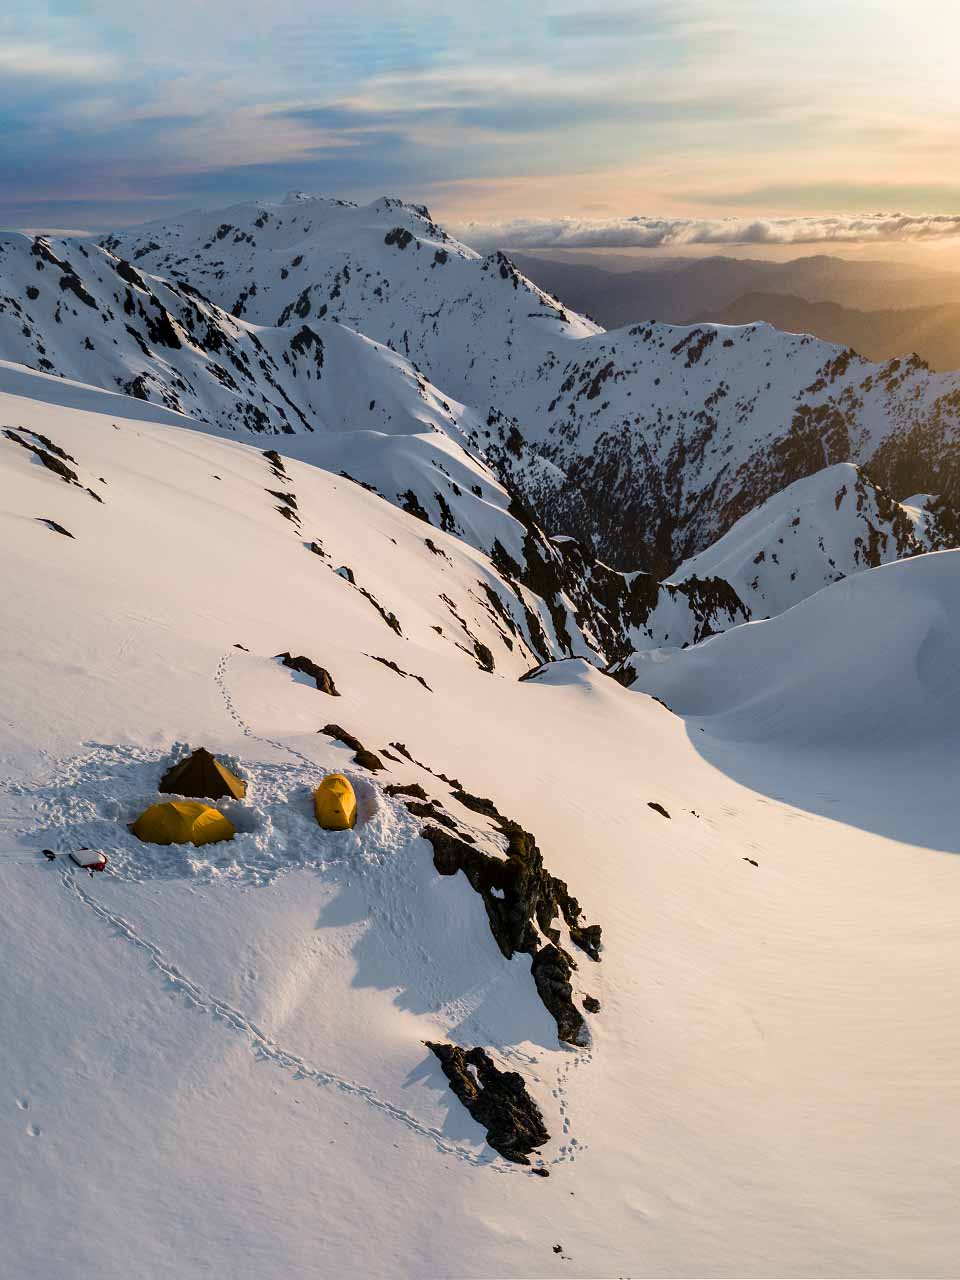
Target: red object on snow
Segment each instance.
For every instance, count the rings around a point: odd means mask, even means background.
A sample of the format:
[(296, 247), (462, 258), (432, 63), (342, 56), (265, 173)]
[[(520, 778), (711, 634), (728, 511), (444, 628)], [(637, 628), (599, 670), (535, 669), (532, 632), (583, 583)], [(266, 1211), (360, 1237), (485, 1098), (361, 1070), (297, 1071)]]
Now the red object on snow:
[(76, 865), (92, 872), (104, 870), (107, 864), (106, 854), (95, 850), (82, 849), (75, 851), (70, 851), (69, 857)]

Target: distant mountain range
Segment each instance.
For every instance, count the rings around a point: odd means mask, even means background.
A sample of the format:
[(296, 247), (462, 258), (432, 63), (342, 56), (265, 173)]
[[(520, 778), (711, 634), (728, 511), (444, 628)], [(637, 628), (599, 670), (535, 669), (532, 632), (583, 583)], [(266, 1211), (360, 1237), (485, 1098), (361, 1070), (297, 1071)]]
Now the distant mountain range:
[(852, 347), (869, 360), (886, 360), (906, 351), (916, 352), (936, 371), (960, 370), (960, 302), (924, 307), (869, 311), (848, 308), (833, 302), (812, 302), (794, 295), (750, 293), (715, 311), (705, 313), (703, 320), (736, 325), (763, 321), (785, 331), (810, 333), (825, 340)]
[(938, 372), (960, 368), (960, 273), (922, 271), (900, 263), (854, 262), (821, 254), (784, 263), (716, 257), (694, 260), (667, 258), (625, 270), (631, 259), (605, 256), (599, 261), (514, 254), (513, 259), (530, 279), (609, 329), (656, 319), (672, 323), (714, 322), (740, 325), (762, 321), (791, 332), (803, 332), (852, 348), (872, 361), (915, 352)]

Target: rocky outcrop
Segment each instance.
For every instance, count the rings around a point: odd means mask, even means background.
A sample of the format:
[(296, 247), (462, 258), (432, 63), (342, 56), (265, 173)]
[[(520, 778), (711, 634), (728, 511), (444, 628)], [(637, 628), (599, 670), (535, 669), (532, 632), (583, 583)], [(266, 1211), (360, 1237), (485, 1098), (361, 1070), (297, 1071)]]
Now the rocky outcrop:
[(328, 671), (303, 655), (294, 657), (288, 651), (277, 655), (277, 659), (285, 666), (295, 671), (306, 675), (314, 679), (318, 690), (331, 696), (340, 696), (337, 690), (332, 677)]
[(381, 771), (386, 767), (377, 755), (363, 746), (359, 739), (337, 724), (328, 724), (323, 727), (322, 732), (354, 751), (353, 763), (374, 772)]
[(565, 883), (547, 871), (533, 835), (498, 813), (492, 804), (459, 789), (458, 800), (474, 802), (467, 806), (494, 818), (509, 841), (505, 857), (487, 853), (444, 827), (427, 825), (422, 832), (433, 848), (435, 868), (443, 875), (453, 875), (462, 870), (474, 890), (482, 897), (492, 933), (503, 955), (510, 960), (516, 952), (531, 955), (531, 972), (542, 1002), (554, 1018), (560, 1040), (576, 1045), (586, 1040), (586, 1025), (574, 1002), (570, 976), (577, 964), (560, 944), (561, 935), (556, 923), (559, 916), (566, 923), (571, 941), (594, 960), (599, 961), (601, 926), (581, 924), (582, 910)]
[(466, 1049), (451, 1044), (424, 1042), (438, 1059), (452, 1090), (477, 1122), (487, 1129), (486, 1140), (492, 1148), (512, 1162), (530, 1165), (529, 1155), (550, 1139), (541, 1111), (529, 1093), (520, 1072), (501, 1072), (481, 1047)]

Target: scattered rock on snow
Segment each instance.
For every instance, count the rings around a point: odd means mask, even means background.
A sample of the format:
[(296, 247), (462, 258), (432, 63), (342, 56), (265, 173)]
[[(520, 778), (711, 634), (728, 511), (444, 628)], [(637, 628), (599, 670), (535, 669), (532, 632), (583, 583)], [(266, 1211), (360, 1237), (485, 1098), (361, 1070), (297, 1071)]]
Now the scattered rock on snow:
[(648, 807), (660, 814), (664, 817), (669, 819), (671, 816), (662, 805), (656, 802), (648, 802)]
[(432, 693), (431, 687), (422, 676), (408, 672), (399, 667), (397, 663), (391, 660), (375, 655), (366, 655), (373, 660), (387, 667), (403, 678), (410, 678), (415, 680), (419, 683), (426, 689)]
[(386, 767), (377, 755), (364, 747), (360, 740), (343, 728), (335, 724), (327, 724), (321, 731), (354, 751), (353, 762), (373, 772), (381, 771)]
[(426, 801), (428, 797), (423, 787), (418, 783), (411, 783), (407, 784), (391, 784), (384, 787), (385, 793), (393, 797), (398, 796), (410, 796), (423, 801)]
[(315, 680), (317, 689), (331, 696), (340, 696), (337, 690), (332, 677), (328, 671), (315, 663), (310, 659), (302, 655), (294, 657), (288, 652), (277, 654), (277, 659), (281, 661), (283, 665), (293, 670), (311, 677)]
[(452, 1044), (425, 1042), (438, 1059), (453, 1091), (474, 1118), (487, 1129), (487, 1141), (491, 1147), (510, 1161), (528, 1165), (530, 1153), (550, 1139), (541, 1111), (529, 1093), (520, 1072), (501, 1072), (482, 1048), (476, 1047), (466, 1050)]
[(43, 517), (37, 517), (38, 522), (42, 523), (51, 530), (67, 537), (73, 539), (74, 535), (61, 525), (52, 519)]

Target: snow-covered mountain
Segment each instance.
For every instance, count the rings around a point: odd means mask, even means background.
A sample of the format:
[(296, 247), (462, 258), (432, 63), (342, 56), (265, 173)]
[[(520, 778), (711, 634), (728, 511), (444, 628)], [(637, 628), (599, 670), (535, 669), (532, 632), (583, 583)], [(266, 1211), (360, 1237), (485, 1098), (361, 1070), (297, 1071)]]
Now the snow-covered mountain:
[(952, 529), (945, 529), (923, 505), (898, 504), (852, 463), (830, 466), (789, 486), (746, 515), (710, 548), (684, 562), (667, 582), (677, 585), (706, 577), (723, 579), (732, 587), (754, 620), (778, 614), (832, 583), (874, 566), (955, 545)]
[[(539, 660), (576, 654), (613, 662), (631, 648), (631, 632), (643, 626), (661, 591), (655, 581), (635, 587), (636, 578), (609, 571), (588, 553), (566, 554), (544, 536), (533, 515), (502, 485), (473, 446), (487, 420), (431, 385), (404, 356), (334, 321), (269, 328), (232, 317), (184, 282), (176, 284), (146, 274), (99, 246), (12, 234), (0, 239), (0, 354), (8, 361), (161, 405), (213, 430), (251, 440), (261, 434), (283, 435), (285, 451), (358, 481), (437, 528), (454, 533), (494, 557), (505, 578), (542, 598), (547, 616), (528, 619), (528, 634)], [(676, 596), (673, 624), (689, 641), (716, 622), (710, 599), (692, 599), (686, 589)]]
[(278, 204), (252, 203), (216, 213), (195, 214), (108, 237), (103, 245), (148, 270), (188, 280), (225, 308), (264, 324), (289, 326), (331, 317), (408, 356), (436, 386), (477, 410), (483, 420), (472, 439), (549, 532), (576, 536), (615, 567), (668, 569), (710, 545), (742, 516), (793, 481), (836, 463), (856, 461), (897, 499), (921, 491), (941, 493), (955, 506), (960, 374), (934, 375), (915, 356), (872, 365), (847, 349), (766, 326), (671, 326), (652, 322), (607, 334), (534, 287), (499, 253), (482, 257), (448, 237), (421, 208), (385, 199), (364, 207), (299, 196)]
[[(646, 683), (688, 721), (575, 657), (538, 669), (524, 605), (550, 627), (551, 610), (513, 587), (490, 554), (288, 449), (323, 434), (241, 441), (156, 404), (6, 364), (0, 367), (0, 646), (0, 895), (4, 945), (0, 1215), (5, 1270), (16, 1277), (383, 1276), (953, 1274), (956, 1256), (957, 873), (953, 772), (960, 553), (916, 557), (835, 583), (773, 621), (736, 627), (682, 652), (658, 649)], [(228, 845), (142, 845), (127, 829), (188, 743), (218, 752), (249, 784), (246, 798), (221, 802), (239, 833)], [(491, 1066), (505, 1095), (536, 1107), (529, 1167), (496, 1153), (505, 1133), (476, 1119), (459, 1098), (487, 1090)], [(357, 829), (325, 833), (313, 821), (310, 790), (332, 768), (351, 774), (361, 803)], [(65, 857), (85, 845), (107, 852), (107, 872), (88, 877)], [(467, 1051), (456, 1093), (429, 1045)], [(513, 1125), (532, 1114), (500, 1095), (487, 1114)]]

